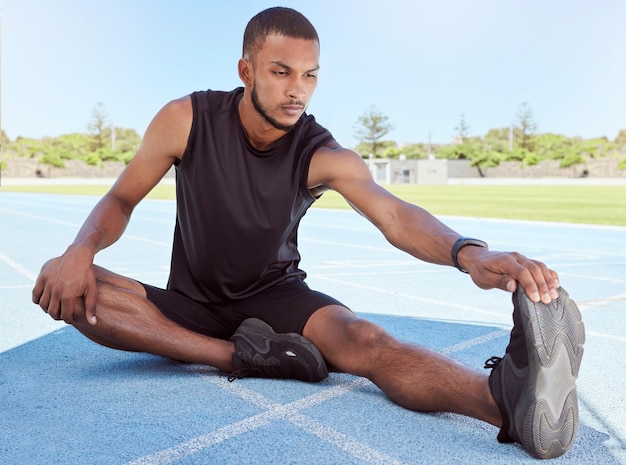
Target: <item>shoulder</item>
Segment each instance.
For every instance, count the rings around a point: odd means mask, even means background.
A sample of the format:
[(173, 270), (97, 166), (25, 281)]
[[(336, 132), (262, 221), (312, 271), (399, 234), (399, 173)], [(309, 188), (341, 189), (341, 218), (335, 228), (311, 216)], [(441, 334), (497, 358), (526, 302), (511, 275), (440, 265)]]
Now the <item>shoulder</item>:
[(144, 136), (142, 146), (158, 153), (164, 152), (169, 156), (180, 158), (185, 151), (193, 120), (193, 110), (191, 96), (188, 95), (169, 102), (162, 107), (153, 119), (147, 129)]
[(146, 131), (146, 136), (154, 132), (161, 132), (167, 129), (170, 133), (179, 130), (183, 127), (190, 126), (193, 116), (193, 107), (190, 94), (186, 96), (173, 100), (165, 104), (157, 113), (152, 120)]
[(318, 123), (313, 115), (305, 114), (301, 118), (293, 131), (300, 142), (305, 144), (313, 150), (316, 150), (320, 147), (329, 144), (334, 139), (330, 131)]
[(368, 167), (360, 155), (353, 151), (343, 147), (333, 139), (321, 147), (316, 150), (312, 158), (309, 173), (309, 185), (312, 186), (324, 185), (334, 190), (338, 185), (345, 181), (359, 179), (368, 181), (372, 178)]
[(197, 113), (204, 112), (216, 113), (229, 112), (235, 110), (243, 94), (244, 90), (241, 86), (230, 91), (207, 90), (194, 92), (189, 96)]
[(186, 95), (186, 96), (173, 100), (164, 105), (160, 112), (156, 115), (164, 119), (191, 118), (193, 112), (192, 95)]

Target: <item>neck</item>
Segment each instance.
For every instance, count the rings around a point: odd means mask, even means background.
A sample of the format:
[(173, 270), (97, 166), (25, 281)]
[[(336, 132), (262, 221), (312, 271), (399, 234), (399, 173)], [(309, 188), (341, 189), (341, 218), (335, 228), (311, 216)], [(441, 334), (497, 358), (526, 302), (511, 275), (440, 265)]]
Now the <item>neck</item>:
[(287, 132), (282, 130), (277, 129), (264, 119), (255, 109), (250, 96), (248, 89), (246, 88), (242, 97), (238, 105), (239, 116), (246, 135), (254, 148), (258, 150), (268, 150), (278, 142), (281, 138), (285, 136)]

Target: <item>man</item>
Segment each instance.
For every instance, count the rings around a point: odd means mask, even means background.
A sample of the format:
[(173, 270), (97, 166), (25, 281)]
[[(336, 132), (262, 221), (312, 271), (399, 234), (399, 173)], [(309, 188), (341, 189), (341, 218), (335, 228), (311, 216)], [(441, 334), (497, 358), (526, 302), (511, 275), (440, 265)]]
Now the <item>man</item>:
[[(479, 418), (501, 428), (498, 438), (501, 442), (518, 442), (537, 458), (562, 455), (572, 445), (578, 422), (575, 382), (582, 354), (584, 332), (577, 307), (559, 287), (558, 275), (541, 263), (515, 253), (490, 252), (483, 241), (461, 237), (424, 210), (401, 201), (376, 184), (359, 155), (343, 148), (305, 110), (316, 86), (319, 67), (319, 38), (308, 20), (292, 9), (272, 8), (255, 15), (245, 30), (243, 56), (237, 65), (244, 88), (228, 92), (198, 92), (166, 104), (149, 125), (138, 153), (111, 189), (96, 206), (65, 253), (45, 264), (33, 290), (33, 300), (54, 319), (62, 319), (96, 342), (117, 349), (147, 352), (187, 362), (207, 364), (231, 374), (231, 379), (248, 376), (276, 377), (318, 381), (327, 377), (327, 367), (369, 378), (396, 403), (416, 411), (451, 411)], [(391, 243), (419, 259), (444, 265), (453, 265), (469, 274), (480, 288), (499, 288), (514, 293), (514, 326), (504, 358), (490, 358), (491, 376), (471, 370), (430, 350), (396, 340), (374, 324), (361, 319), (337, 300), (308, 288), (298, 264), (297, 235), (298, 222), (315, 199), (330, 188), (338, 192), (383, 232)], [(174, 164), (177, 171), (177, 216), (168, 289), (157, 289), (93, 265), (94, 254), (115, 242), (122, 234), (135, 206)]]

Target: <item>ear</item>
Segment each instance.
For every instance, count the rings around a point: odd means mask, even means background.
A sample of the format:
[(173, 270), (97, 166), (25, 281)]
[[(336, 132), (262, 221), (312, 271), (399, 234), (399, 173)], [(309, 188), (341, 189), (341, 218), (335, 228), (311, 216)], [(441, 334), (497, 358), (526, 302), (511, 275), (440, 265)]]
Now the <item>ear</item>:
[(242, 58), (238, 62), (238, 73), (241, 80), (246, 87), (251, 86), (253, 81), (253, 70), (251, 61), (246, 59)]

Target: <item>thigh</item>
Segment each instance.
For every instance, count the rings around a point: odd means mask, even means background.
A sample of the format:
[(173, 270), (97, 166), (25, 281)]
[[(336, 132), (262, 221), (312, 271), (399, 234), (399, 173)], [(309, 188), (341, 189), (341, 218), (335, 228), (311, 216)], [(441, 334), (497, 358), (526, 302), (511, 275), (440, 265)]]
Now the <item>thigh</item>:
[(323, 308), (314, 313), (305, 326), (303, 335), (316, 345), (326, 360), (328, 365), (335, 371), (345, 372), (370, 378), (375, 374), (382, 355), (397, 353), (401, 344), (381, 327), (373, 323), (359, 317), (345, 307), (332, 305)]
[(143, 285), (134, 279), (123, 276), (101, 267), (95, 264), (93, 267), (97, 281), (109, 284), (117, 288), (134, 292), (144, 297), (146, 296)]
[(228, 339), (234, 332), (240, 323), (234, 315), (222, 312), (216, 307), (193, 300), (184, 295), (172, 290), (166, 290), (149, 285), (140, 283), (146, 295), (147, 299), (153, 303), (165, 317), (179, 325), (197, 333), (221, 339)]
[(278, 333), (287, 333), (291, 332), (301, 334), (309, 318), (318, 310), (330, 305), (343, 306), (337, 299), (320, 292), (311, 290), (305, 282), (300, 279), (295, 279), (270, 288), (242, 302), (235, 304), (236, 310), (243, 317), (253, 317), (258, 318), (266, 322)]

